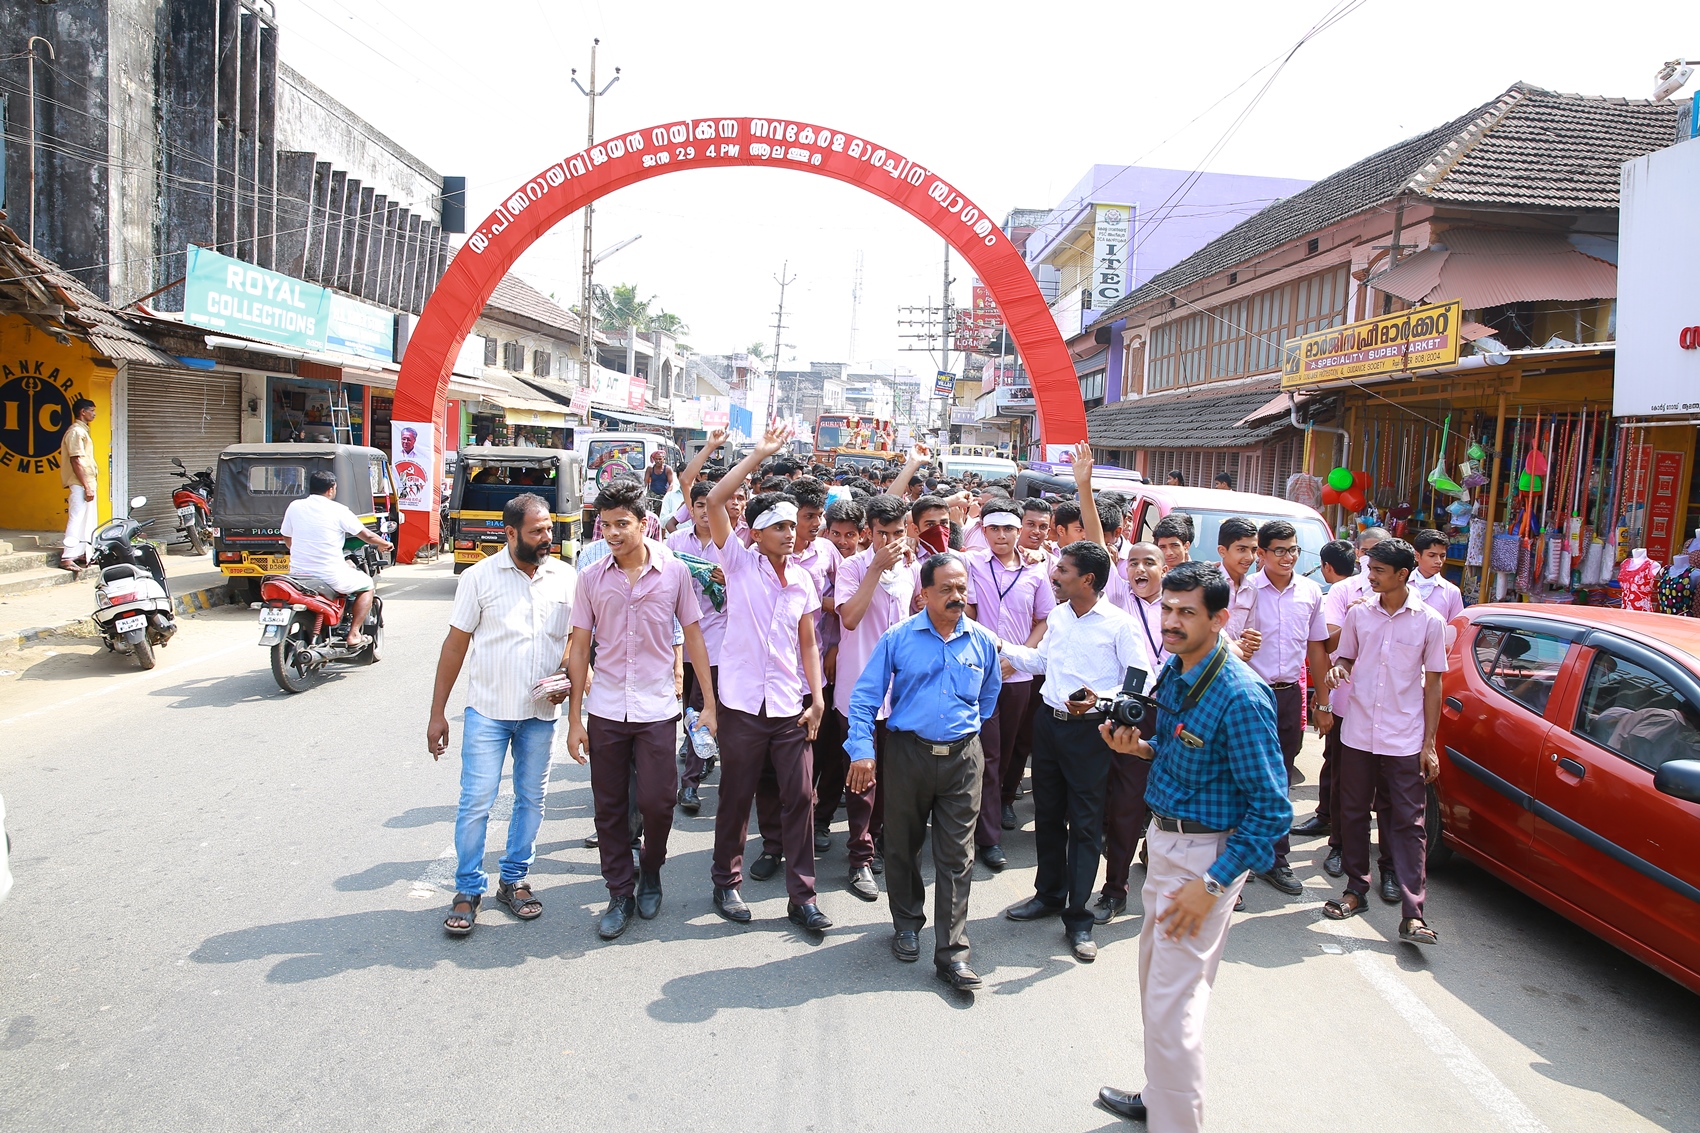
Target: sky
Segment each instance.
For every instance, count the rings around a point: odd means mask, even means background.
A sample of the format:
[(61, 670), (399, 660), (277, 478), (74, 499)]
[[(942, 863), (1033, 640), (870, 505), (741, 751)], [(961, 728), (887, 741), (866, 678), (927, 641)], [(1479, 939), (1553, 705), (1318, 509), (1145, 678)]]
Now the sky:
[[(928, 166), (1000, 220), (1011, 207), (1055, 207), (1092, 164), (1129, 164), (1314, 179), (1490, 100), (1515, 81), (1585, 94), (1648, 98), (1659, 64), (1684, 52), (1700, 55), (1700, 17), (1691, 6), (1642, 0), (1635, 20), (1603, 18), (1599, 4), (1560, 0), (1533, 8), (1442, 0), (1416, 6), (1377, 0), (1298, 0), (1270, 3), (1060, 5), (871, 0), (842, 4), (581, 0), (277, 0), (282, 58), (440, 173), (467, 175), (469, 227), (533, 174), (585, 144), (586, 100), (571, 83), (571, 67), (587, 81), (592, 39), (599, 37), (598, 80), (621, 79), (597, 104), (597, 137), (689, 117), (761, 115), (827, 125), (871, 139)], [(900, 353), (898, 308), (938, 302), (946, 252), (939, 236), (891, 205), (847, 185), (795, 171), (727, 168), (658, 178), (613, 193), (595, 206), (595, 247), (642, 236), (597, 267), (600, 284), (630, 283), (690, 326), (684, 338), (699, 353), (727, 353), (772, 343), (781, 272), (796, 281), (786, 290), (782, 364), (837, 360), (931, 370), (927, 354)], [(576, 219), (561, 223), (518, 261), (515, 272), (566, 306), (576, 305), (582, 231)], [(1351, 11), (1276, 67), (1313, 25), (1338, 5)], [(953, 253), (954, 299), (965, 300), (973, 276)], [(857, 262), (862, 264), (861, 301), (852, 304)]]

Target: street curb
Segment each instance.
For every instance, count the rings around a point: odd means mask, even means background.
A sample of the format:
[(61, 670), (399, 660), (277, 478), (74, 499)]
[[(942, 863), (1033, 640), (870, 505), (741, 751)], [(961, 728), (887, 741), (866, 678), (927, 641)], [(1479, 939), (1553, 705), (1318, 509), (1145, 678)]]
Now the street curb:
[[(21, 650), (52, 639), (71, 638), (94, 638), (99, 636), (99, 631), (92, 617), (83, 617), (59, 625), (35, 627), (5, 633), (0, 639), (0, 654)], [(219, 585), (176, 595), (173, 599), (175, 611), (178, 615), (186, 615), (232, 604), (228, 585)]]

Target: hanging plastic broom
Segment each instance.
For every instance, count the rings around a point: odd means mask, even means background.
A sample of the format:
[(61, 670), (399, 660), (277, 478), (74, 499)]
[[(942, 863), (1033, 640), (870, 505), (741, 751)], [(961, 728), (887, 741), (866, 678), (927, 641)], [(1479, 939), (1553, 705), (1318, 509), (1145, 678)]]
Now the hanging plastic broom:
[(1445, 458), (1447, 442), (1449, 436), (1450, 414), (1448, 414), (1443, 424), (1443, 436), (1437, 452), (1437, 462), (1426, 478), (1429, 485), (1434, 491), (1457, 495), (1464, 489), (1448, 476), (1445, 467)]

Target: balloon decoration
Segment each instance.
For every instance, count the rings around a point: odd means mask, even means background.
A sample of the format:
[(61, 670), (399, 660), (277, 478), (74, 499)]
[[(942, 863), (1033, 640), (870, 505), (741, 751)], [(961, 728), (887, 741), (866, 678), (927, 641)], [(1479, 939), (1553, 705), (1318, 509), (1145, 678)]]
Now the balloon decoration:
[(1353, 471), (1344, 467), (1337, 467), (1330, 471), (1326, 479), (1328, 486), (1338, 492), (1344, 492), (1354, 486), (1354, 475)]
[(1366, 505), (1366, 499), (1364, 491), (1358, 487), (1354, 486), (1339, 494), (1339, 503), (1349, 512), (1355, 513), (1363, 511)]
[(1337, 490), (1331, 487), (1324, 487), (1321, 493), (1321, 500), (1324, 505), (1333, 505), (1339, 502), (1340, 494)]

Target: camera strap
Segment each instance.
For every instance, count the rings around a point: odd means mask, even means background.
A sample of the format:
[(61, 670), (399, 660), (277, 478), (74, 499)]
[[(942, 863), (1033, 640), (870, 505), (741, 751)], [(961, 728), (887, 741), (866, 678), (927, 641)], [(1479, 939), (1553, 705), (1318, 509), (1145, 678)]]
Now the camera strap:
[(1174, 711), (1178, 718), (1172, 734), (1189, 747), (1196, 748), (1203, 746), (1204, 740), (1185, 726), (1185, 715), (1196, 707), (1226, 665), (1228, 652), (1225, 646), (1219, 642), (1197, 680), (1184, 696), (1178, 709)]

